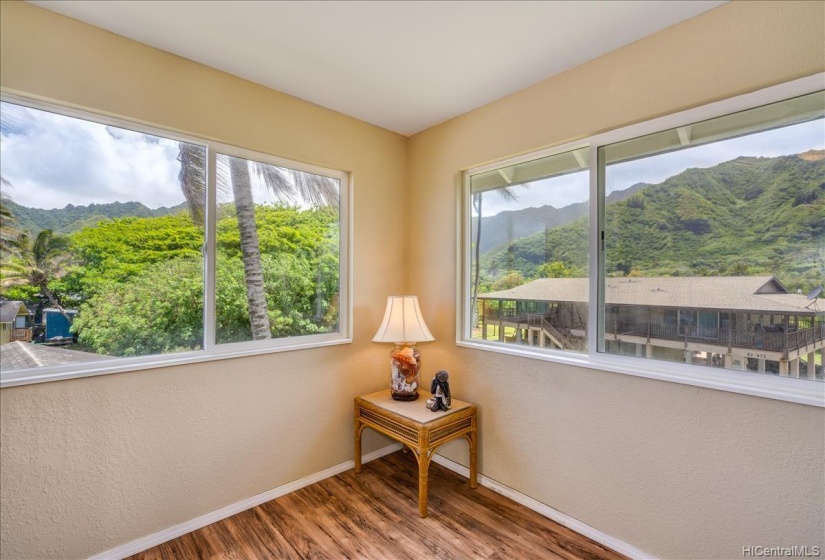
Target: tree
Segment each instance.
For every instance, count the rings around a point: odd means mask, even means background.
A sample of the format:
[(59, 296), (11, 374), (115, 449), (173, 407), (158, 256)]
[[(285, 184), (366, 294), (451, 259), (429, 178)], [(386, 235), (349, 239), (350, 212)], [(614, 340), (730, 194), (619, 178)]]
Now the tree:
[(152, 265), (173, 259), (182, 258), (202, 259), (203, 231), (194, 225), (184, 212), (170, 215), (150, 218), (128, 217), (102, 221), (91, 227), (85, 227), (71, 235), (73, 256), (83, 265), (74, 268), (64, 279), (69, 292), (82, 295), (84, 300), (97, 294), (101, 288), (113, 283), (123, 283)]
[[(216, 187), (219, 192), (232, 191), (235, 203), (244, 269), (248, 310), (253, 341), (272, 337), (264, 284), (254, 202), (252, 194), (250, 167), (257, 176), (278, 201), (286, 203), (303, 203), (315, 206), (325, 206), (339, 203), (337, 184), (329, 178), (235, 157), (228, 157), (228, 174), (222, 166), (218, 165)], [(178, 159), (182, 165), (178, 179), (194, 220), (201, 223), (203, 219), (206, 188), (205, 174), (206, 152), (202, 147), (180, 142)]]
[(26, 284), (39, 288), (41, 292), (49, 301), (71, 323), (72, 319), (66, 312), (54, 294), (49, 287), (49, 282), (62, 278), (67, 272), (70, 256), (69, 250), (70, 242), (67, 237), (54, 234), (51, 230), (41, 230), (33, 242), (28, 234), (22, 232), (15, 242), (14, 247), (17, 255), (12, 257), (8, 262), (0, 264), (0, 285), (7, 286)]
[[(9, 206), (5, 203), (10, 199), (5, 195), (0, 193), (0, 252), (10, 253), (14, 251), (15, 243), (18, 233), (16, 226), (17, 221)], [(5, 187), (10, 186), (10, 182), (0, 175), (0, 186)], [(4, 255), (0, 255), (1, 260)]]
[(267, 339), (271, 337), (271, 326), (268, 314), (268, 307), (264, 287), (264, 282), (257, 228), (254, 202), (251, 190), (251, 183), (248, 162), (244, 159), (232, 157), (230, 161), (230, 173), (240, 239), (247, 296), (247, 304), (253, 340)]
[(99, 292), (83, 304), (73, 326), (80, 344), (90, 350), (100, 354), (124, 357), (195, 350), (201, 348), (203, 337), (202, 261), (198, 258), (181, 257), (153, 264), (123, 282), (111, 283), (101, 287)]
[(578, 275), (575, 267), (567, 267), (564, 262), (558, 261), (552, 261), (554, 262), (545, 263), (537, 267), (537, 273), (540, 278), (571, 278)]
[(498, 280), (491, 285), (491, 291), (497, 291), (508, 290), (523, 285), (526, 281), (524, 277), (518, 272), (511, 272)]
[(0, 251), (5, 252), (12, 252), (14, 249), (14, 244), (17, 234), (14, 224), (15, 224), (15, 219), (8, 206), (0, 199)]
[[(476, 224), (476, 237), (474, 251), (475, 265), (473, 271), (474, 276), (473, 283), (471, 311), (475, 315), (470, 319), (473, 326), (476, 322), (478, 312), (477, 303), (480, 281), (480, 270), (481, 266), (480, 259), (480, 253), (482, 226), (483, 219), (482, 214), (483, 192), (477, 192), (472, 194), (472, 203), (477, 215)], [(496, 190), (504, 200), (509, 201), (517, 200), (517, 195), (512, 191), (510, 187), (503, 187)]]

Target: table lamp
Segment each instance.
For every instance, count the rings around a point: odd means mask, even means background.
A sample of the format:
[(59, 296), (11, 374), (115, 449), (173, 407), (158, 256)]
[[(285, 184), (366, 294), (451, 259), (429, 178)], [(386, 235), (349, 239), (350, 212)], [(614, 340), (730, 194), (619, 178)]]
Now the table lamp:
[(418, 399), (418, 389), (420, 385), (420, 353), (415, 347), (415, 343), (434, 340), (422, 317), (417, 296), (389, 296), (382, 323), (373, 339), (373, 342), (390, 342), (395, 344), (395, 348), (390, 352), (391, 360), (391, 395), (394, 400), (411, 401)]

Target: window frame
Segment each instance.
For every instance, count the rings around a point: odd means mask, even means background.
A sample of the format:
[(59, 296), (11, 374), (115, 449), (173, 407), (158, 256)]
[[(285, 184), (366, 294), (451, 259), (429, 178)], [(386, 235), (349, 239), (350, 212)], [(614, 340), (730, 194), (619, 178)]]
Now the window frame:
[[(614, 143), (730, 114), (825, 89), (825, 72), (708, 104), (586, 137), (578, 140), (483, 165), (462, 170), (461, 185), (457, 190), (457, 239), (456, 294), (456, 345), (463, 347), (628, 375), (820, 407), (825, 407), (825, 383), (808, 379), (776, 376), (724, 369), (711, 369), (701, 366), (598, 352), (603, 316), (604, 282), (603, 253), (600, 246), (604, 207), (604, 189), (598, 157), (599, 148)], [(472, 211), (470, 177), (477, 174), (576, 149), (588, 147), (590, 168), (589, 261), (588, 348), (586, 353), (580, 354), (555, 350), (512, 345), (495, 341), (483, 341), (470, 338), (470, 309), (471, 241)]]
[[(352, 172), (335, 170), (220, 142), (210, 138), (89, 109), (22, 94), (2, 88), (0, 92), (0, 101), (105, 125), (162, 137), (170, 140), (203, 146), (206, 150), (206, 192), (203, 252), (204, 256), (203, 273), (203, 346), (201, 350), (152, 355), (5, 371), (0, 376), (0, 388), (180, 365), (272, 353), (352, 343), (352, 188)], [(216, 343), (215, 305), (216, 265), (216, 153), (244, 158), (249, 160), (339, 179), (339, 316), (337, 332), (220, 344)]]

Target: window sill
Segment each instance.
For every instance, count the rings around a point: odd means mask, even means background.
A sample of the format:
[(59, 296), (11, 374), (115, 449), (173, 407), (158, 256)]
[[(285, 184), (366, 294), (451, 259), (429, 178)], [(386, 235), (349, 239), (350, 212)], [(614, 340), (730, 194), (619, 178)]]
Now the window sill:
[(713, 368), (710, 372), (699, 366), (654, 360), (649, 363), (641, 363), (638, 358), (627, 358), (622, 356), (577, 354), (535, 350), (528, 347), (515, 348), (510, 345), (460, 340), (455, 343), (461, 347), (529, 358), (580, 367), (724, 391), (825, 408), (825, 383), (812, 380)]
[(0, 388), (10, 387), (121, 373), (183, 365), (274, 353), (347, 344), (352, 344), (352, 338), (338, 338), (329, 340), (305, 342), (243, 349), (236, 347), (246, 343), (239, 344), (232, 348), (201, 351), (146, 357), (113, 359), (103, 362), (92, 362), (75, 367), (70, 370), (63, 366), (56, 366), (12, 371), (0, 373)]

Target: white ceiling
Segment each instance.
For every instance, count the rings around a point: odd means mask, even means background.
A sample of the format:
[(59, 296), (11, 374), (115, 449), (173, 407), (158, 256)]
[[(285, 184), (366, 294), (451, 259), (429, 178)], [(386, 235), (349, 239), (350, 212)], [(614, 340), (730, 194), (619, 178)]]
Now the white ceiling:
[(75, 0), (29, 0), (39, 6), (397, 132), (408, 135), (454, 117), (720, 5), (718, 0), (544, 1), (262, 1), (141, 0), (125, 1)]

